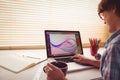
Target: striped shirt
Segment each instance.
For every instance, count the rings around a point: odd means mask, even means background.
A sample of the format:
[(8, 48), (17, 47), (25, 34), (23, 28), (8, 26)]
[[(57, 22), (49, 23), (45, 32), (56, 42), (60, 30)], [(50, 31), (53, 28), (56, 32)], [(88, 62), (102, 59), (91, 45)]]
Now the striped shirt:
[(108, 40), (106, 41), (105, 46), (105, 50), (103, 55), (102, 56), (101, 63), (101, 67), (100, 67), (103, 80), (120, 80), (120, 29), (118, 30), (110, 36)]

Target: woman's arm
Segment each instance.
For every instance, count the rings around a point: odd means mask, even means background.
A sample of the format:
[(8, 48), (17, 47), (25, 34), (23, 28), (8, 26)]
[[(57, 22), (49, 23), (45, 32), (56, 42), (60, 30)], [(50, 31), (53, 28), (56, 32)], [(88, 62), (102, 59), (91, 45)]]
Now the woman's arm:
[(82, 55), (78, 54), (77, 54), (71, 58), (73, 59), (73, 60), (78, 63), (83, 64), (89, 64), (99, 68), (100, 66), (100, 61), (98, 60), (90, 59)]

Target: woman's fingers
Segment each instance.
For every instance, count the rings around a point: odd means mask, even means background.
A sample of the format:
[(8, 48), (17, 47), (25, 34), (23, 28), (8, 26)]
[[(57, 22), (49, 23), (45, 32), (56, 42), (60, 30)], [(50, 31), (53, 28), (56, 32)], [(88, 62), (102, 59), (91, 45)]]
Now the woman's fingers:
[(53, 71), (53, 69), (51, 67), (47, 66), (43, 69), (45, 69), (45, 73), (48, 73), (49, 71)]
[(54, 71), (59, 70), (57, 69), (60, 69), (52, 64), (48, 63), (47, 66), (50, 66), (48, 67)]
[(70, 58), (72, 58), (73, 59), (81, 57), (80, 56), (80, 54), (76, 54)]

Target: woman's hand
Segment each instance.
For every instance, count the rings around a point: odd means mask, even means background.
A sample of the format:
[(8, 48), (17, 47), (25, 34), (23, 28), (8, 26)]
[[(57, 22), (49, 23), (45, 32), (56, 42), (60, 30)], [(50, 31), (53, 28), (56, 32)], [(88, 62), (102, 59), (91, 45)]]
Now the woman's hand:
[(84, 64), (88, 64), (89, 59), (83, 55), (77, 54), (73, 56), (72, 55), (72, 59), (77, 63)]
[(91, 59), (84, 56), (84, 55), (77, 54), (71, 57), (76, 63), (84, 64), (87, 64), (92, 65), (99, 68), (100, 66), (100, 61), (98, 60)]
[(48, 63), (45, 69), (45, 73), (47, 74), (47, 80), (66, 80), (66, 79), (63, 72), (57, 67), (53, 65)]

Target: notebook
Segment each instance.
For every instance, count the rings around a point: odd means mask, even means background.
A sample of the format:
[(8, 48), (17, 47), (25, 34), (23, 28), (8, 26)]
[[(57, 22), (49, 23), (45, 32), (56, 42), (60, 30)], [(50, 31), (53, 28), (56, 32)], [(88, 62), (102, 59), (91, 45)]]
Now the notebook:
[[(60, 59), (69, 58), (74, 55), (76, 54), (80, 54), (83, 55), (82, 40), (81, 42), (80, 32), (78, 31), (70, 31), (54, 30), (45, 30), (45, 37), (46, 43), (47, 57), (50, 58), (54, 58), (56, 60)], [(66, 64), (68, 64), (68, 72), (79, 70), (88, 69), (92, 67), (92, 66), (85, 65), (81, 65), (74, 62), (70, 62)]]
[(28, 69), (38, 64), (39, 63), (40, 63), (46, 60), (46, 56), (43, 55), (42, 57), (41, 54), (38, 53), (45, 53), (45, 51), (43, 50), (4, 50), (6, 51), (1, 51), (0, 56), (0, 67), (1, 67), (7, 70), (15, 73), (19, 73), (20, 72)]

